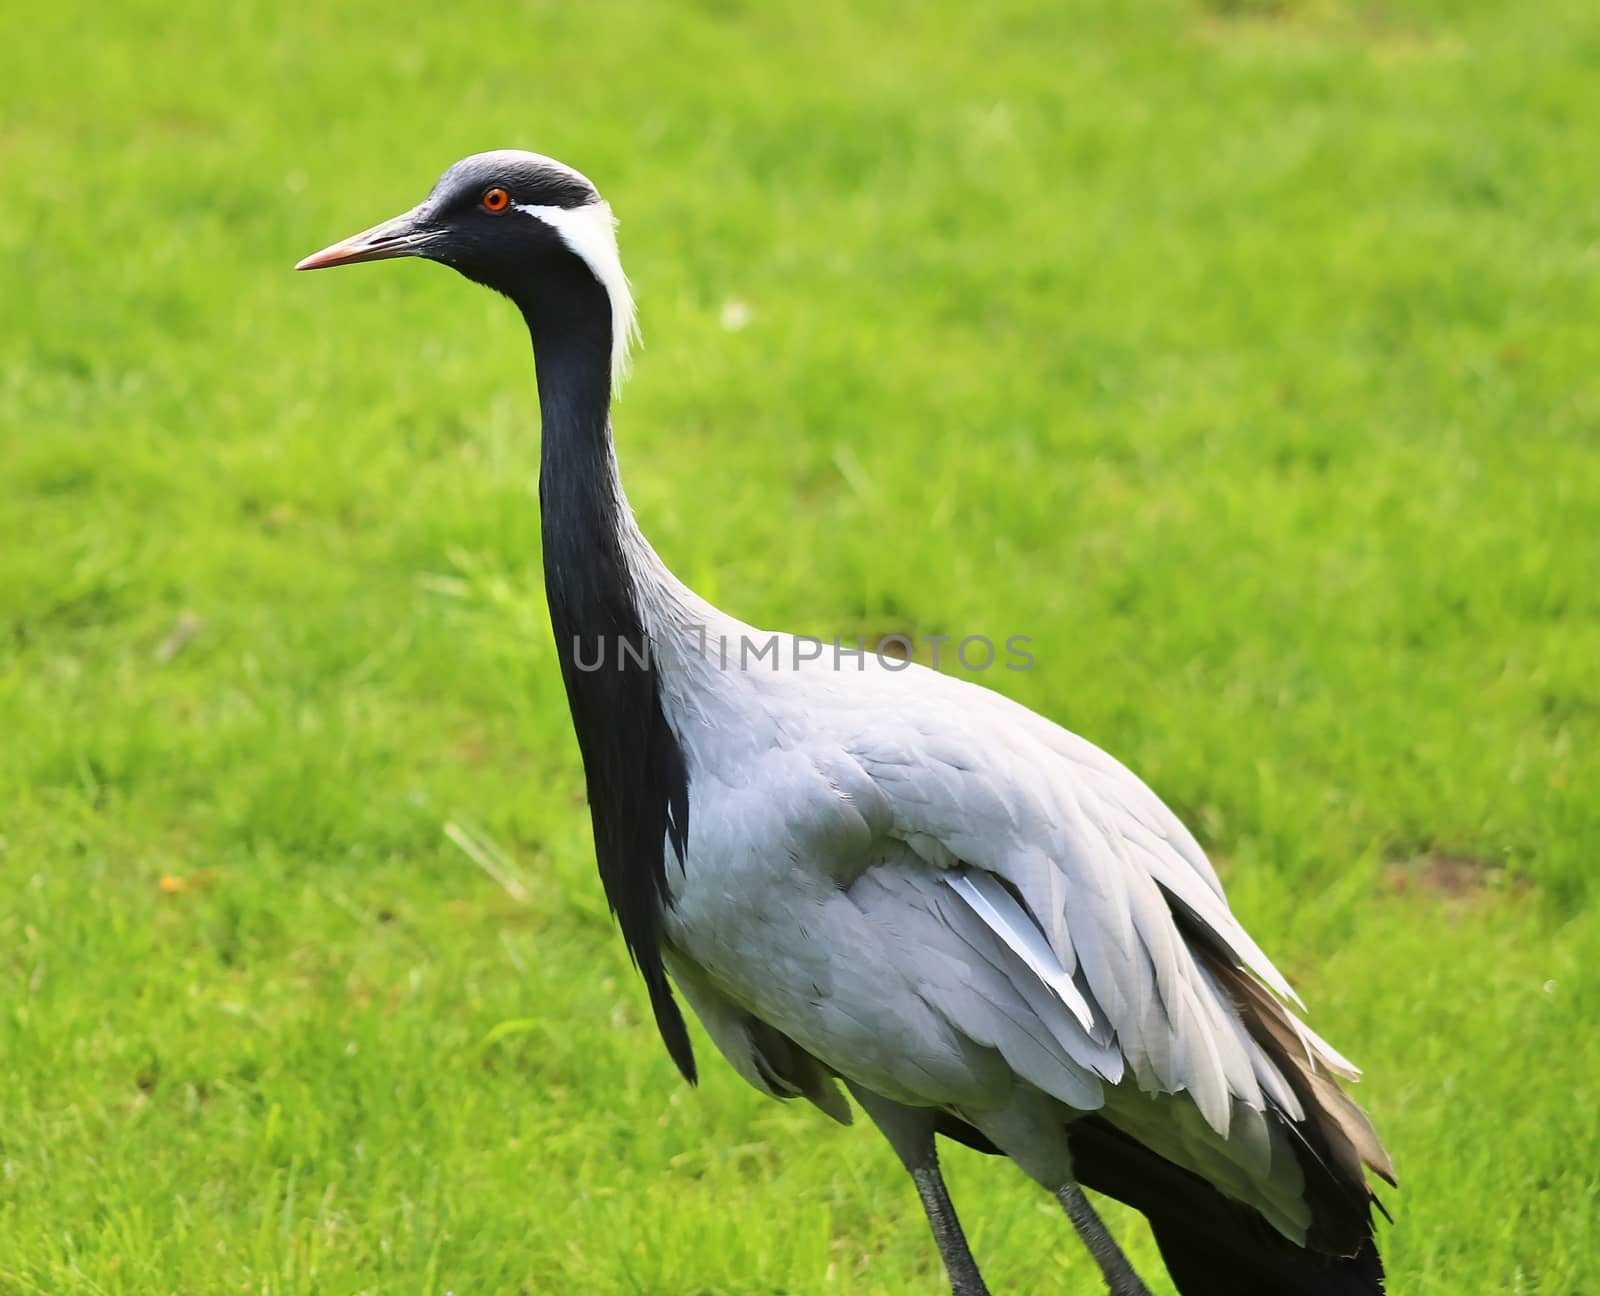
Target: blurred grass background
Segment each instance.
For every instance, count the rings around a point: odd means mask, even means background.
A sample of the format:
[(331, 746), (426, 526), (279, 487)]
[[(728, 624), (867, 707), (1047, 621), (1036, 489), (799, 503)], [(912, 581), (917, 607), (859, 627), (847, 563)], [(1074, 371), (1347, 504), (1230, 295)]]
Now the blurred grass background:
[[(413, 203), (456, 156), (508, 144), (552, 153), (590, 173), (617, 208), (648, 341), (616, 420), (633, 502), (663, 555), (699, 590), (751, 622), (813, 633), (1030, 634), (1038, 667), (991, 681), (1126, 759), (1194, 825), (1225, 871), (1235, 906), (1312, 1004), (1314, 1025), (1369, 1069), (1363, 1090), (1402, 1175), (1385, 1241), (1396, 1293), (1587, 1293), (1600, 1269), (1600, 927), (1592, 878), (1600, 834), (1600, 12), (1587, 0), (1513, 6), (1478, 0), (1140, 0), (1136, 3), (460, 3), (412, 10), (356, 0), (311, 6), (61, 2), (0, 17), (0, 1150), (0, 1291), (26, 1293), (913, 1293), (943, 1289), (911, 1190), (878, 1138), (757, 1097), (709, 1054), (700, 1090), (685, 1090), (658, 1044), (593, 875), (580, 780), (539, 587), (534, 390), (525, 337), (511, 307), (425, 264), (297, 278), (295, 258)], [(1098, 1291), (1090, 1263), (1053, 1207), (1005, 1167), (951, 1152), (953, 1187), (996, 1292)], [(1143, 1225), (1116, 1217), (1143, 1268), (1160, 1270)]]

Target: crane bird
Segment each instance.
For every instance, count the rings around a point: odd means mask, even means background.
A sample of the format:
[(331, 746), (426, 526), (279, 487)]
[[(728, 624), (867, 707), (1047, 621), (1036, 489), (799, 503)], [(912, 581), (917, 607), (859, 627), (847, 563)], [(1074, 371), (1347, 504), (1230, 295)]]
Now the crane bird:
[(635, 312), (608, 205), (584, 175), (546, 156), (504, 149), (453, 164), (416, 208), (302, 260), (300, 270), (411, 256), (440, 262), (511, 299), (532, 335), (542, 428), (539, 493), (547, 602), (586, 780), (599, 874), (672, 1059), (691, 1084), (697, 1070), (674, 984), (732, 1067), (755, 1088), (779, 1100), (803, 1096), (841, 1124), (852, 1120), (840, 1083), (879, 1127), (913, 1179), (955, 1296), (987, 1292), (941, 1176), (936, 1135), (1008, 1157), (1060, 1201), (1114, 1296), (1149, 1294), (1083, 1192), (1087, 1185), (1145, 1214), (1172, 1279), (1184, 1296), (1352, 1296), (1383, 1291), (1367, 1169), (1393, 1183), (1391, 1165), (1368, 1119), (1334, 1080), (1357, 1069), (1297, 1018), (1295, 993), (1230, 910), (1214, 869), (1181, 821), (1127, 768), (1082, 738), (977, 683), (868, 653), (832, 659), (791, 636), (761, 634), (705, 602), (675, 578), (641, 533), (621, 488), (609, 411), (635, 336)]

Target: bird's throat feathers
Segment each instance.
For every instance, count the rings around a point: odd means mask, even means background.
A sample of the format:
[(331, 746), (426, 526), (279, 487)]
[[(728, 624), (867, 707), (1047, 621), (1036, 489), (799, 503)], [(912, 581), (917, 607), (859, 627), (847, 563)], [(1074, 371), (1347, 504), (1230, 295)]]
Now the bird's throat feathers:
[(542, 417), (540, 500), (547, 598), (571, 714), (583, 761), (599, 872), (631, 955), (646, 982), (659, 1029), (680, 1071), (693, 1083), (695, 1066), (688, 1034), (666, 978), (661, 951), (663, 910), (672, 901), (666, 869), (682, 865), (688, 834), (689, 788), (685, 755), (666, 718), (644, 617), (634, 556), (642, 546), (619, 483), (609, 423), (611, 340), (610, 314), (551, 322), (523, 308), (535, 343)]

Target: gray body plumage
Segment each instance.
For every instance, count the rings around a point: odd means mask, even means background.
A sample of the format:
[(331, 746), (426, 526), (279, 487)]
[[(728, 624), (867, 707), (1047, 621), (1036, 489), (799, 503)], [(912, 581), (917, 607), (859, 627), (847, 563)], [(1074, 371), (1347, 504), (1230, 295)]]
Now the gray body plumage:
[[(1246, 970), (1287, 1001), (1293, 992), (1230, 911), (1215, 873), (1191, 835), (1144, 783), (1100, 749), (993, 691), (919, 666), (823, 651), (777, 635), (778, 652), (742, 662), (737, 646), (773, 638), (720, 613), (676, 581), (633, 528), (627, 550), (651, 641), (674, 669), (663, 674), (663, 709), (686, 754), (693, 808), (683, 868), (669, 870), (669, 968), (713, 1040), (743, 1078), (777, 1098), (804, 1093), (837, 1118), (844, 1109), (825, 1077), (835, 1073), (900, 1104), (950, 1109), (1051, 1188), (1071, 1176), (1065, 1122), (1093, 1111), (1258, 1211), (1287, 1237), (1303, 1243), (1310, 1222), (1299, 1164), (1270, 1103), (1294, 1120), (1304, 1114), (1292, 1088), (1178, 925), (1175, 902)], [(1310, 1068), (1353, 1077), (1353, 1067), (1283, 1009)], [(785, 1083), (759, 1054), (762, 1033), (788, 1041), (806, 1080)]]

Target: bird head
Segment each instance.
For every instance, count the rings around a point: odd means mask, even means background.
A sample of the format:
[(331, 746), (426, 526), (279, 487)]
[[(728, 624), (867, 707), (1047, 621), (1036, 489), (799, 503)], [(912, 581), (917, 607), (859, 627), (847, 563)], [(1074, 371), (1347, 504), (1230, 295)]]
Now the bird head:
[(538, 332), (538, 322), (553, 315), (579, 322), (585, 297), (592, 298), (610, 322), (613, 384), (620, 380), (636, 330), (631, 292), (618, 253), (611, 210), (587, 177), (550, 157), (518, 150), (499, 150), (472, 155), (451, 166), (417, 207), (302, 259), (295, 269), (310, 270), (413, 256), (449, 265), (467, 277), (513, 298)]

